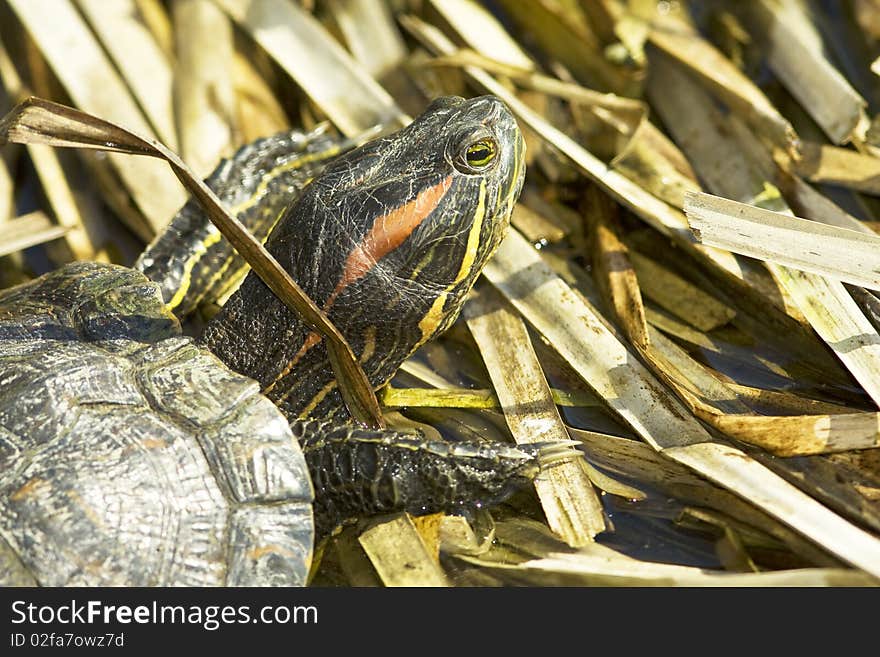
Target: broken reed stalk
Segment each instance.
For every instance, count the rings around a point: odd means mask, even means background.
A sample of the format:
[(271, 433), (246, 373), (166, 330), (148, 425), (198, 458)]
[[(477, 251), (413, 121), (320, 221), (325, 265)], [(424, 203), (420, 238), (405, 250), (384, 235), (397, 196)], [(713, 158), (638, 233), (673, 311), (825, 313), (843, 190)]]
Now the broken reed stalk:
[(776, 263), (875, 290), (880, 290), (880, 236), (874, 235), (791, 216), (707, 194), (692, 194), (687, 197), (686, 213), (695, 236), (704, 243), (762, 260)]
[[(570, 440), (553, 399), (524, 322), (518, 315), (504, 304), (497, 292), (488, 288), (471, 300), (465, 310), (468, 325), (484, 360), (514, 439), (520, 444)], [(571, 546), (585, 545), (606, 528), (602, 505), (578, 459), (565, 462), (546, 470), (535, 480), (534, 484), (550, 527)]]

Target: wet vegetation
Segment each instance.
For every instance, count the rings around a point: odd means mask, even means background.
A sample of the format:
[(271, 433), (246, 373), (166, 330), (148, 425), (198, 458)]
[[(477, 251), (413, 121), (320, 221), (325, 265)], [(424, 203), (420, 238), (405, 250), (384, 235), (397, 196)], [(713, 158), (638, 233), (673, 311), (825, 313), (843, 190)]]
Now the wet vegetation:
[[(31, 96), (54, 100), (160, 141), (192, 170), (191, 186), (244, 143), (289, 128), (311, 129), (321, 124), (347, 138), (401, 127), (435, 96), (496, 94), (510, 106), (527, 137), (527, 178), (509, 234), (484, 272), (461, 318), (444, 337), (421, 348), (377, 397), (385, 423), (417, 427), (448, 440), (571, 441), (584, 457), (551, 468), (502, 506), (470, 516), (383, 517), (345, 528), (319, 549), (312, 582), (321, 585), (873, 585), (880, 576), (880, 240), (880, 132), (880, 3), (875, 0), (692, 0), (169, 0), (0, 0), (0, 114)], [(73, 260), (100, 260), (129, 265), (186, 200), (187, 192), (166, 162), (134, 155), (9, 144), (0, 149), (0, 287), (9, 287)], [(40, 141), (7, 133), (0, 139)]]

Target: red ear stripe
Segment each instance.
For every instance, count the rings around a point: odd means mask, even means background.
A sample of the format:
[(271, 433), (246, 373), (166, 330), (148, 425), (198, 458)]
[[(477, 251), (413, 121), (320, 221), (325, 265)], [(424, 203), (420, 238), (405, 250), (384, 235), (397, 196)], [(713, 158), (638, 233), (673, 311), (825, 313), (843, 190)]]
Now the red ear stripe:
[[(398, 247), (437, 206), (451, 185), (452, 175), (423, 190), (414, 199), (382, 216), (377, 217), (370, 231), (361, 242), (351, 252), (347, 258), (341, 279), (323, 306), (323, 311), (328, 312), (338, 296), (345, 287), (367, 274), (372, 267), (385, 255)], [(272, 382), (262, 392), (267, 395), (285, 375), (289, 374), (292, 369), (309, 350), (321, 341), (321, 337), (312, 331), (308, 336), (299, 350)], [(281, 399), (285, 399), (289, 391)]]
[(415, 198), (383, 215), (376, 218), (370, 230), (360, 244), (356, 245), (347, 258), (340, 281), (324, 305), (323, 311), (327, 312), (344, 288), (366, 275), (369, 271), (381, 258), (401, 245), (406, 239), (437, 207), (452, 183), (452, 176), (448, 176), (433, 186), (423, 189)]

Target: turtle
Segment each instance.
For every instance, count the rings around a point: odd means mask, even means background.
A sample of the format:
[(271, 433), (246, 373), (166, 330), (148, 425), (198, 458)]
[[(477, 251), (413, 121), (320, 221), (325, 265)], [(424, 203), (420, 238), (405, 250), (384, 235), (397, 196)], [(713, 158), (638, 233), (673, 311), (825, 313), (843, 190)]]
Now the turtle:
[[(441, 441), (416, 434), (363, 428), (348, 416), (322, 341), (240, 261), (191, 200), (131, 267), (86, 262), (71, 264), (0, 294), (0, 583), (32, 585), (306, 585), (315, 543), (351, 518), (402, 510), (414, 513), (459, 512), (496, 503), (531, 480), (558, 455), (560, 446)], [(512, 114), (497, 97), (442, 97), (400, 131), (357, 145), (322, 132), (292, 132), (256, 141), (220, 165), (207, 181), (346, 336), (374, 388), (386, 384), (406, 358), (453, 323), (481, 269), (502, 239), (524, 178), (523, 139)], [(180, 320), (207, 302), (220, 308), (197, 335), (183, 335)]]

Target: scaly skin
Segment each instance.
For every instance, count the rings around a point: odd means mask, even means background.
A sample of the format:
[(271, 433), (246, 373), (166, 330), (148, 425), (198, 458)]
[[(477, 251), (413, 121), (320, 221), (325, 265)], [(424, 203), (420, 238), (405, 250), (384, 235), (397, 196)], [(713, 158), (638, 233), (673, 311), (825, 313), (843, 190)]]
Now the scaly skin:
[[(314, 152), (308, 166), (315, 179), (294, 199), (266, 242), (269, 250), (345, 335), (375, 388), (385, 384), (414, 349), (445, 330), (455, 320), (473, 283), (504, 235), (524, 178), (524, 142), (515, 121), (505, 106), (492, 96), (465, 101), (459, 98), (438, 99), (407, 128), (316, 165), (321, 153)], [(434, 444), (401, 432), (373, 433), (351, 427), (323, 343), (251, 273), (208, 326), (200, 340), (234, 370), (258, 380), (264, 393), (285, 413), (300, 438), (315, 487), (319, 531), (350, 518), (401, 509), (415, 513), (458, 511), (464, 507), (490, 504), (536, 474), (536, 452), (498, 446)], [(248, 189), (272, 187), (282, 148), (243, 149), (221, 177), (227, 181), (240, 169)], [(189, 273), (191, 287), (211, 277), (218, 266), (213, 243)], [(238, 218), (247, 224), (282, 205), (277, 196), (267, 195)], [(485, 167), (467, 163), (468, 147), (488, 140), (496, 147)], [(191, 305), (174, 287), (180, 279), (175, 265), (161, 282), (167, 298)], [(160, 237), (142, 261), (165, 262), (170, 241)], [(176, 240), (184, 224), (192, 235), (193, 214), (172, 221), (171, 235)], [(290, 186), (296, 160), (285, 160), (282, 169)], [(235, 187), (221, 185), (218, 191), (228, 206), (242, 202), (222, 195)], [(273, 183), (258, 182), (253, 173), (258, 172)]]

